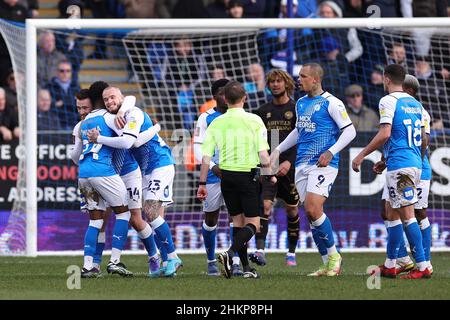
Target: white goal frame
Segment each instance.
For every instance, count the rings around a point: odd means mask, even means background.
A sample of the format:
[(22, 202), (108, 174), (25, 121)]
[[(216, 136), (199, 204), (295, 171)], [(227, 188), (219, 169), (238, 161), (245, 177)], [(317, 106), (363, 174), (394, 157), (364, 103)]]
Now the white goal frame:
[[(139, 29), (144, 28), (172, 30), (178, 30), (182, 32), (187, 29), (202, 32), (206, 30), (225, 29), (231, 30), (273, 28), (278, 29), (291, 28), (295, 29), (312, 28), (385, 28), (403, 28), (407, 27), (416, 28), (450, 28), (450, 18), (372, 18), (306, 19), (292, 18), (294, 19), (26, 19), (26, 26), (26, 81), (26, 127), (27, 137), (25, 142), (26, 152), (26, 246), (26, 256), (34, 257), (38, 255), (50, 254), (46, 252), (38, 253), (37, 248), (37, 198), (36, 194), (37, 186), (37, 56), (37, 32), (41, 29), (77, 29), (81, 28), (104, 29), (114, 29), (118, 27), (134, 28)], [(362, 250), (358, 248), (354, 252), (368, 251), (374, 252), (374, 249)], [(438, 251), (450, 251), (450, 248), (444, 248)], [(83, 253), (76, 251), (75, 255)], [(353, 250), (344, 250), (349, 253)]]

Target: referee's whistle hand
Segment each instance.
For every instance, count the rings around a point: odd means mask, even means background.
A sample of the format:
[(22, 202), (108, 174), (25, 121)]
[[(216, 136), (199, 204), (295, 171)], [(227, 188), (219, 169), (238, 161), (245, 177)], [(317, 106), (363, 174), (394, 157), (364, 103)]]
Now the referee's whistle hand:
[(197, 197), (200, 201), (204, 201), (206, 199), (207, 195), (207, 193), (206, 186), (202, 185), (200, 185), (197, 192)]

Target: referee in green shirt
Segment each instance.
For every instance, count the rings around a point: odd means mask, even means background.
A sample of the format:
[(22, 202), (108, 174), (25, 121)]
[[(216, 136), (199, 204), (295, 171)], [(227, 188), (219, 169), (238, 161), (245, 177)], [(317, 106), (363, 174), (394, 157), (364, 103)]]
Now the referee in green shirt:
[(247, 254), (247, 243), (260, 228), (260, 212), (262, 206), (260, 192), (258, 165), (261, 164), (262, 174), (270, 178), (268, 174), (270, 171), (266, 128), (260, 117), (254, 114), (246, 112), (243, 108), (246, 98), (246, 93), (242, 85), (236, 81), (230, 81), (224, 88), (225, 99), (228, 105), (228, 109), (226, 113), (212, 121), (206, 131), (205, 139), (202, 146), (203, 155), (199, 185), (197, 196), (200, 200), (205, 200), (207, 193), (205, 185), (211, 157), (212, 157), (217, 147), (219, 154), (219, 166), (222, 172), (221, 189), (228, 211), (233, 221), (233, 239), (231, 248), (227, 251), (218, 255), (218, 260), (224, 267), (223, 273), (227, 278), (231, 278), (231, 264), (232, 258), (237, 251), (243, 265), (245, 278), (259, 278), (257, 271), (249, 266)]

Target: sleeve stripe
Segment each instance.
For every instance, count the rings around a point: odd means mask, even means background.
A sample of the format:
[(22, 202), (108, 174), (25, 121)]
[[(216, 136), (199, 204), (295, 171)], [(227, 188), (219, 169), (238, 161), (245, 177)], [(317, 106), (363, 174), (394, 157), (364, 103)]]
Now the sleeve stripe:
[(200, 142), (194, 142), (194, 144), (200, 144), (200, 145), (204, 143)]
[(137, 136), (130, 133), (124, 132), (123, 135), (129, 135), (133, 137), (137, 138)]
[(349, 124), (339, 129), (342, 130), (348, 127), (353, 125), (353, 123), (349, 123)]

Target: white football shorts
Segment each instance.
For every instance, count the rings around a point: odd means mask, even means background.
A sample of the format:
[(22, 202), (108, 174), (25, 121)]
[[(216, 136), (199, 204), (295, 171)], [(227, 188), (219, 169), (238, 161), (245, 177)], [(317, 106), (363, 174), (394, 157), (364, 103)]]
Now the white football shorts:
[(142, 208), (142, 177), (140, 168), (138, 167), (137, 169), (125, 175), (120, 176), (124, 183), (127, 190), (127, 194), (128, 204), (129, 209), (138, 209)]
[[(392, 208), (399, 208), (415, 204), (418, 200), (417, 188), (420, 182), (421, 170), (417, 168), (412, 167), (408, 167), (386, 172), (386, 179), (387, 197), (385, 200), (389, 201)], [(384, 191), (384, 194), (382, 198), (386, 196)]]
[[(420, 181), (417, 187), (417, 194), (418, 200), (414, 205), (414, 209), (424, 209), (428, 208), (428, 201), (430, 189), (430, 180), (420, 180)], [(385, 184), (383, 190), (382, 196), (382, 200), (388, 200), (389, 196), (388, 187), (387, 189), (387, 184)]]
[(307, 192), (315, 193), (316, 194), (321, 195), (327, 198), (338, 173), (338, 169), (330, 166), (324, 167), (318, 167), (315, 165), (304, 165), (295, 168), (295, 184), (300, 198), (300, 202), (303, 203), (305, 200)]
[(420, 180), (419, 184), (417, 186), (417, 192), (418, 200), (416, 204), (414, 206), (415, 209), (424, 209), (428, 208), (428, 201), (430, 189), (430, 180)]
[(384, 200), (388, 200), (389, 196), (388, 187), (387, 188), (387, 184), (385, 181), (382, 194), (382, 198), (380, 199)]
[(203, 211), (206, 212), (212, 212), (218, 210), (223, 204), (224, 206), (224, 199), (221, 190), (221, 184), (219, 181), (218, 183), (208, 184), (206, 184), (207, 196), (205, 200), (203, 202)]
[(173, 184), (175, 173), (175, 165), (169, 165), (167, 166), (161, 167), (153, 170), (150, 174), (144, 176), (143, 181), (143, 192), (145, 200), (157, 200), (163, 202), (163, 206), (170, 206), (173, 202)]
[(79, 180), (79, 185), (80, 191), (84, 196), (86, 203), (87, 210), (105, 210), (109, 206), (113, 207), (122, 206), (126, 206), (128, 204), (125, 185), (119, 175), (112, 175), (114, 176), (103, 177), (81, 178)]

